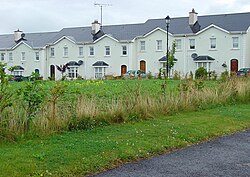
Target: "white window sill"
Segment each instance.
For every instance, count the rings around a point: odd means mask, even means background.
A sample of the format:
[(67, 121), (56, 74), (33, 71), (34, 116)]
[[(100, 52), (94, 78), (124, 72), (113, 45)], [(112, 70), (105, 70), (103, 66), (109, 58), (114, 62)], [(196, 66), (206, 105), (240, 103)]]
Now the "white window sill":
[(230, 50), (240, 50), (240, 48), (233, 48)]
[(50, 56), (50, 58), (55, 58), (55, 56)]
[(36, 62), (40, 62), (40, 60), (33, 60)]
[(128, 57), (128, 55), (121, 55), (121, 57)]
[(146, 53), (146, 51), (144, 50), (142, 50), (138, 52), (142, 53)]
[(163, 50), (157, 50), (154, 52), (163, 52)]
[(111, 55), (104, 55), (104, 57), (111, 57)]
[(216, 47), (215, 49), (211, 49), (210, 47), (209, 51), (217, 51)]

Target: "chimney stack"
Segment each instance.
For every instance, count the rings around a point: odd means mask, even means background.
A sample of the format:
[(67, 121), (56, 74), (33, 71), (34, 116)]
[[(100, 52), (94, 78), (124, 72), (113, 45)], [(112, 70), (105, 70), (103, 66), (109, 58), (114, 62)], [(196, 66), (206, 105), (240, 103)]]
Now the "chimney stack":
[(92, 29), (91, 33), (94, 35), (98, 32), (99, 32), (101, 28), (101, 24), (97, 21), (99, 20), (95, 20), (92, 24)]
[(19, 42), (20, 40), (24, 38), (25, 35), (22, 30), (21, 32), (19, 29), (15, 31), (14, 32), (14, 38), (15, 42)]
[(195, 12), (195, 11), (193, 8), (191, 12), (189, 12), (189, 25), (191, 26), (195, 24), (198, 20), (198, 16), (196, 15), (199, 13)]

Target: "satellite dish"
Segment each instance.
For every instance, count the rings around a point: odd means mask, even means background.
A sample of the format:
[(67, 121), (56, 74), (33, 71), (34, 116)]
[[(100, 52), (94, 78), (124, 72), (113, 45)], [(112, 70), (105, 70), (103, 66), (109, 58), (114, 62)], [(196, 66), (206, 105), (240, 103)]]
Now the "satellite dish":
[(78, 62), (79, 65), (82, 65), (83, 63), (82, 59), (81, 61), (80, 59)]
[(21, 36), (23, 39), (25, 37), (25, 33), (22, 33)]
[(191, 56), (193, 59), (197, 57), (198, 57), (197, 53), (193, 53)]

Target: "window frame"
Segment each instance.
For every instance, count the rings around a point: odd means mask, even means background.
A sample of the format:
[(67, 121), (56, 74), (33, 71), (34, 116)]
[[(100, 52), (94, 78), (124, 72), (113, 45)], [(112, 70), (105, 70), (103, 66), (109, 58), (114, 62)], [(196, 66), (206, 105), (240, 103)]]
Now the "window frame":
[(83, 57), (84, 56), (83, 47), (79, 47), (78, 50), (79, 48), (79, 54), (78, 52), (79, 56), (79, 57)]
[(55, 57), (55, 49), (56, 48), (52, 47), (50, 49), (50, 57)]
[(5, 59), (5, 53), (1, 53), (1, 61), (4, 61)]
[[(239, 37), (232, 37), (232, 48), (235, 49), (239, 49)], [(234, 39), (237, 39), (237, 43), (235, 43)], [(237, 47), (235, 47), (235, 44), (237, 44)]]
[[(196, 48), (195, 39), (189, 39), (189, 50), (195, 50)], [(193, 42), (193, 43), (192, 44), (192, 42)]]
[(13, 61), (13, 53), (11, 51), (9, 54), (9, 61)]
[(68, 76), (66, 77), (69, 77), (71, 79), (76, 79), (78, 77), (79, 73), (79, 66), (68, 66), (68, 71), (67, 72)]
[(40, 56), (39, 52), (35, 52), (35, 61), (39, 61), (40, 60)]
[(25, 54), (26, 56), (25, 52), (21, 52), (21, 61), (25, 61), (26, 59), (26, 57)]
[(210, 50), (216, 50), (217, 48), (217, 41), (215, 37), (211, 37), (213, 38), (210, 38)]
[(97, 79), (102, 79), (106, 74), (106, 67), (94, 67), (94, 78)]
[(67, 46), (66, 46), (64, 47), (63, 48), (63, 57), (68, 57), (69, 55), (69, 50)]
[(182, 40), (180, 39), (176, 39), (175, 41), (176, 47), (177, 52), (178, 50), (182, 50)]
[(89, 46), (89, 56), (94, 56), (95, 55), (94, 46)]
[(110, 56), (111, 54), (111, 50), (110, 46), (105, 46), (105, 56)]
[[(128, 54), (127, 45), (122, 45), (121, 48), (122, 56), (127, 56)], [(125, 50), (124, 51), (124, 49), (125, 49)]]
[(140, 51), (146, 51), (146, 41), (140, 41)]
[(156, 40), (156, 50), (159, 51), (163, 51), (163, 44), (162, 40)]

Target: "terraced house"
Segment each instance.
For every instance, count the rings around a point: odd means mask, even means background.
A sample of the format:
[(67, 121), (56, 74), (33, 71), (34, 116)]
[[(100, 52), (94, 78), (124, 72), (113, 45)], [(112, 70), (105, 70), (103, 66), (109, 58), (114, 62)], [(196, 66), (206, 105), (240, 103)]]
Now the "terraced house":
[[(158, 74), (160, 68), (165, 68), (166, 61), (167, 39), (166, 25), (165, 18), (160, 19), (149, 19), (145, 23), (102, 26), (97, 21), (93, 21), (92, 26), (85, 27), (65, 28), (60, 31), (55, 32), (31, 33), (26, 34), (18, 29), (14, 34), (0, 35), (0, 46), (1, 62), (6, 62), (9, 66), (18, 66), (11, 75), (19, 75), (28, 76), (34, 71), (40, 74), (45, 80), (49, 77), (54, 77), (59, 80), (61, 75), (55, 66), (68, 63), (67, 77), (74, 78), (80, 76), (86, 79), (101, 79), (106, 75), (118, 76), (123, 74), (128, 70), (134, 69), (135, 70), (140, 69), (146, 72), (150, 72), (154, 75)], [(218, 75), (226, 69), (232, 72), (237, 70), (242, 67), (250, 67), (250, 13), (221, 14), (217, 15), (198, 16), (196, 12), (192, 10), (187, 17), (172, 18), (169, 30), (169, 47), (175, 41), (176, 44), (175, 63), (173, 70), (179, 71), (183, 77), (191, 71), (194, 72), (198, 67), (203, 67), (210, 71), (215, 71)]]

